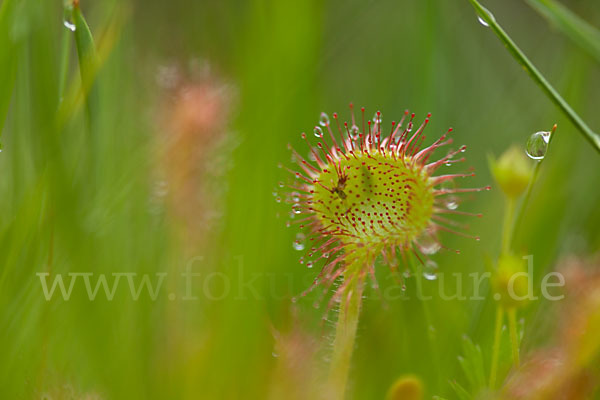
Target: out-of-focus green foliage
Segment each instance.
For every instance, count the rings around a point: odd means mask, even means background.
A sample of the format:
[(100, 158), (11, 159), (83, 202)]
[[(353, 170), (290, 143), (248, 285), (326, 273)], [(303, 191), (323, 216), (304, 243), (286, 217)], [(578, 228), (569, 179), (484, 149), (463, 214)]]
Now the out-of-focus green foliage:
[(577, 45), (587, 52), (591, 56), (600, 62), (600, 31), (595, 27), (584, 20), (558, 2), (553, 0), (527, 0), (527, 3), (554, 25)]

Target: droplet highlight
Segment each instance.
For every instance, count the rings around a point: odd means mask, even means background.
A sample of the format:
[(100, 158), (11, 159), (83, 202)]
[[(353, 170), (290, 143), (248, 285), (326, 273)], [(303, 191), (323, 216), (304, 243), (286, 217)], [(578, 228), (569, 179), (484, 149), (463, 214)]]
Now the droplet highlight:
[(431, 255), (437, 253), (441, 249), (441, 245), (438, 240), (434, 234), (429, 232), (425, 232), (424, 234), (420, 236), (417, 240), (418, 246), (419, 244), (419, 249), (423, 254), (427, 255)]
[(76, 25), (66, 20), (64, 20), (63, 23), (66, 28), (72, 32), (75, 32), (76, 30)]
[(437, 279), (437, 273), (438, 267), (437, 263), (432, 260), (427, 260), (423, 266), (423, 277), (428, 280), (432, 281)]
[(353, 140), (357, 140), (359, 137), (359, 129), (357, 125), (352, 125), (349, 129), (351, 139)]
[(526, 147), (526, 153), (530, 158), (538, 161), (544, 159), (546, 154), (550, 138), (550, 132), (546, 131), (542, 131), (534, 133), (530, 136), (527, 142)]
[(373, 121), (373, 122), (377, 124), (381, 124), (382, 122), (382, 115), (380, 111), (378, 111), (374, 114)]
[(330, 120), (328, 114), (322, 112), (319, 119), (319, 124), (324, 127), (328, 126), (330, 124)]
[(298, 251), (300, 251), (304, 250), (305, 246), (304, 242), (305, 240), (305, 235), (302, 233), (298, 233), (296, 236), (296, 238), (293, 243), (293, 248)]
[(495, 18), (493, 14), (488, 10), (484, 7), (480, 7), (482, 8), (482, 12), (477, 15), (478, 22), (483, 26), (485, 27), (489, 27), (489, 23), (487, 22), (482, 14), (483, 13), (485, 13), (488, 18), (489, 19), (494, 22), (495, 22)]
[(485, 27), (489, 27), (489, 24), (480, 16), (477, 17), (479, 23), (483, 26)]

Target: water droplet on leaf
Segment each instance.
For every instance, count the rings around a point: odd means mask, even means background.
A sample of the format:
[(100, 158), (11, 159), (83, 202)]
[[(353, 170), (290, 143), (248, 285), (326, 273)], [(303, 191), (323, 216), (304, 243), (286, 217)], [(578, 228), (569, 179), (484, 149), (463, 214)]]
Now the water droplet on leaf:
[(323, 136), (323, 130), (319, 127), (317, 125), (314, 129), (314, 135), (319, 138), (322, 138)]

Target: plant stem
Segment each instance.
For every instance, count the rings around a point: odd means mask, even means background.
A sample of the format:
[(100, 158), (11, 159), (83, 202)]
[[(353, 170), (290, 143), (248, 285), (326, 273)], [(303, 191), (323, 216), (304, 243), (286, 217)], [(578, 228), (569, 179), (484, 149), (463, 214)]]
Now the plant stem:
[(512, 236), (512, 225), (514, 217), (515, 204), (515, 200), (510, 197), (506, 197), (506, 203), (505, 212), (503, 224), (502, 249), (502, 254), (510, 254), (510, 247)]
[(520, 365), (519, 348), (516, 317), (516, 311), (513, 307), (507, 311), (509, 324), (510, 336), (511, 346), (514, 366), (518, 368)]
[(476, 0), (469, 0), (478, 14), (484, 21), (494, 32), (517, 62), (524, 68), (529, 75), (542, 89), (545, 93), (563, 112), (578, 129), (596, 150), (600, 152), (600, 135), (592, 130), (574, 110), (570, 106), (537, 69), (496, 21), (492, 14), (486, 9)]
[(516, 219), (514, 224), (512, 228), (511, 240), (511, 244), (514, 239), (516, 231), (520, 226), (522, 222), (524, 216), (524, 212), (530, 199), (533, 187), (537, 179), (540, 169), (541, 161), (536, 163), (534, 169), (533, 174), (527, 189), (525, 196), (518, 209)]
[(362, 300), (364, 278), (359, 271), (351, 271), (347, 276), (351, 280), (342, 294), (338, 319), (336, 326), (336, 332), (333, 347), (333, 353), (330, 366), (329, 381), (328, 387), (331, 392), (327, 398), (337, 400), (343, 399), (347, 383), (351, 359), (353, 351)]
[(495, 326), (494, 333), (494, 339), (492, 351), (492, 361), (490, 371), (490, 381), (489, 385), (492, 390), (494, 389), (496, 381), (498, 361), (500, 348), (501, 334), (503, 319), (504, 309), (499, 305), (497, 305), (496, 314)]
[[(526, 191), (525, 196), (518, 209), (515, 222), (512, 227), (511, 242), (511, 246), (512, 246), (515, 236), (516, 231), (521, 225), (525, 210), (529, 202), (532, 192), (533, 187), (537, 181), (537, 180), (541, 166), (545, 158), (543, 158), (535, 163), (533, 174)], [(550, 143), (551, 143), (557, 128), (557, 124), (554, 124), (550, 132), (550, 137), (547, 152), (549, 149)]]

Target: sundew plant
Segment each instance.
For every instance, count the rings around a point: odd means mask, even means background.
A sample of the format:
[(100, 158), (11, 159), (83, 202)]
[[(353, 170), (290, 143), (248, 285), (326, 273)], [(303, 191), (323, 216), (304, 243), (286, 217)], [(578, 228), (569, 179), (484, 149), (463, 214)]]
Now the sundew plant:
[(595, 0), (319, 1), (246, 0), (149, 2), (138, 0), (0, 0), (0, 399), (272, 399), (505, 400), (600, 399), (600, 114), (600, 8)]

